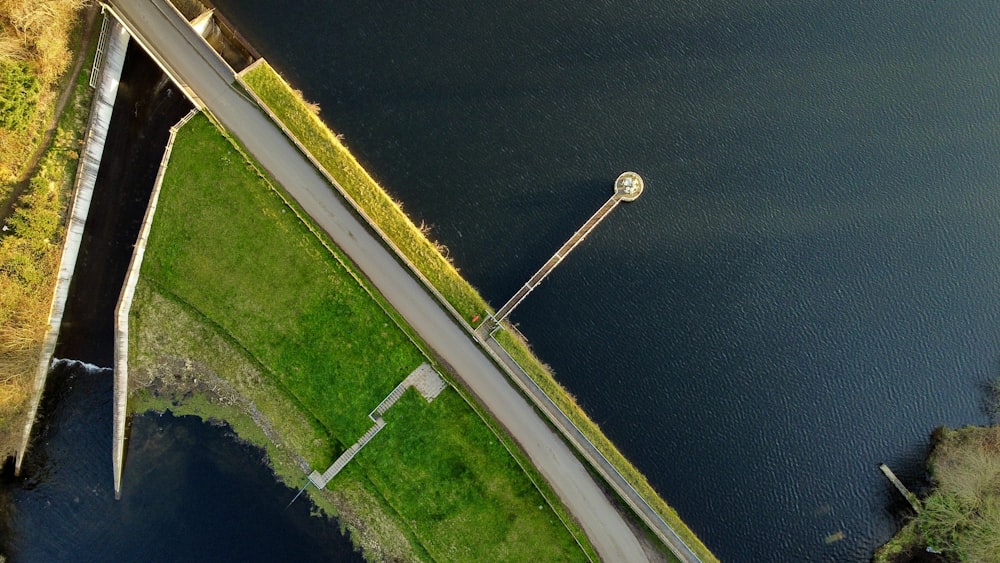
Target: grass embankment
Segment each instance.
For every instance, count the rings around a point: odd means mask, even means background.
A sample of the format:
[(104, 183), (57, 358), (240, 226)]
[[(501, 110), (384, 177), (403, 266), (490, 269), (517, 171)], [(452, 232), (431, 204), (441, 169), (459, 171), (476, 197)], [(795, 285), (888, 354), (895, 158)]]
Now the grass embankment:
[[(339, 184), (463, 318), (470, 320), (477, 315), (483, 316), (493, 310), (426, 236), (426, 232), (415, 225), (357, 161), (317, 115), (315, 106), (304, 101), (300, 93), (294, 90), (264, 61), (242, 74), (243, 83), (266, 103), (271, 110)], [(533, 379), (661, 516), (704, 561), (718, 561), (715, 557), (650, 485), (644, 476), (628, 461), (578, 405), (572, 397), (555, 379), (550, 369), (536, 358), (524, 340), (508, 331), (500, 331), (496, 337)]]
[(0, 206), (6, 204), (15, 184), (19, 183), (29, 161), (39, 146), (53, 114), (61, 80), (74, 54), (72, 46), (78, 45), (81, 32), (79, 13), (85, 2), (78, 0), (0, 0)]
[(574, 423), (592, 443), (646, 501), (704, 562), (719, 561), (702, 542), (694, 532), (690, 530), (674, 509), (667, 504), (652, 487), (646, 478), (617, 448), (591, 419), (583, 412), (569, 393), (555, 381), (548, 367), (536, 357), (518, 333), (507, 330), (498, 332), (495, 337), (527, 373)]
[[(260, 413), (255, 421), (280, 439), (272, 448), (297, 452), (314, 468), (323, 469), (372, 425), (367, 415), (424, 357), (350, 268), (345, 258), (311, 231), (264, 178), (204, 116), (197, 116), (180, 131), (174, 146), (142, 268), (142, 282), (131, 317), (133, 358), (138, 379), (189, 377), (198, 380), (210, 391), (197, 407), (203, 410), (240, 408), (238, 395), (247, 395)], [(385, 558), (417, 556), (435, 560), (582, 560), (585, 555), (502, 444), (453, 390), (449, 389), (429, 405), (411, 390), (385, 416), (388, 425), (330, 485), (345, 512), (372, 512), (357, 520), (382, 521), (386, 528), (370, 531), (382, 549), (385, 536), (406, 539)], [(292, 456), (287, 475), (303, 477)], [(172, 338), (187, 358), (170, 349)], [(232, 416), (245, 426), (247, 417)]]
[(967, 427), (959, 430), (939, 429), (933, 434), (934, 447), (927, 464), (936, 487), (922, 503), (923, 507), (919, 514), (876, 554), (875, 561), (893, 561), (908, 554), (922, 551), (927, 545), (954, 561), (1000, 562), (1000, 426), (987, 427)]
[(464, 318), (469, 319), (489, 311), (489, 306), (427, 237), (403, 212), (399, 203), (393, 201), (357, 161), (340, 141), (322, 122), (315, 113), (315, 106), (304, 102), (300, 94), (289, 87), (266, 62), (262, 61), (256, 67), (242, 75), (242, 79), (251, 90), (262, 99), (284, 124), (371, 219)]
[[(76, 9), (80, 2), (0, 2), (0, 67), (4, 72), (0, 82), (13, 75), (5, 71), (15, 67), (25, 71), (36, 84), (30, 90), (34, 98), (5, 99), (0, 112), (11, 111), (2, 120), (8, 128), (0, 128), (0, 211), (10, 202), (9, 215), (0, 218), (4, 230), (0, 231), (0, 460), (13, 454), (20, 444), (20, 435), (44, 336), (66, 227), (65, 220), (92, 95), (87, 71), (74, 76), (62, 76), (72, 55), (85, 57), (82, 68), (89, 70), (93, 55), (93, 38), (83, 36), (83, 22)], [(51, 142), (39, 160), (35, 170), (13, 202), (15, 188), (29, 172), (32, 154), (39, 150), (55, 108), (56, 93), (63, 87), (72, 89), (71, 97), (57, 120)], [(9, 84), (0, 84), (0, 97), (7, 96)], [(67, 44), (78, 45), (76, 54), (67, 51)], [(86, 53), (80, 52), (88, 43), (91, 49)], [(13, 74), (23, 79), (27, 76), (19, 71)]]

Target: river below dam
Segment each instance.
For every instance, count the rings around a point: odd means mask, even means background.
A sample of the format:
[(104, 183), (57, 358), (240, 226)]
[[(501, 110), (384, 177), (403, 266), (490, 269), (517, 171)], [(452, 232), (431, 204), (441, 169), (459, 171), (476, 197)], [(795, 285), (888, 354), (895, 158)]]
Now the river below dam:
[(363, 163), (417, 221), (427, 223), (466, 277), (498, 307), (610, 196), (614, 179), (623, 170), (639, 171), (647, 185), (641, 200), (621, 206), (511, 315), (544, 362), (717, 555), (726, 561), (861, 561), (898, 528), (905, 504), (877, 468), (884, 461), (909, 485), (920, 487), (930, 433), (937, 425), (987, 424), (985, 384), (1000, 373), (1000, 56), (1000, 3), (703, 1), (414, 3), (216, 0), (217, 7), (321, 112)]
[(112, 463), (113, 313), (168, 136), (168, 129), (190, 110), (190, 104), (134, 42), (128, 51), (56, 351), (57, 360), (53, 363), (20, 478), (12, 476), (12, 462), (5, 467), (0, 485), (0, 554), (12, 561), (362, 561), (334, 519), (313, 516), (314, 508), (306, 497), (288, 506), (297, 492), (278, 483), (262, 449), (241, 443), (228, 427), (170, 414), (145, 414), (131, 418), (121, 500), (114, 500)]

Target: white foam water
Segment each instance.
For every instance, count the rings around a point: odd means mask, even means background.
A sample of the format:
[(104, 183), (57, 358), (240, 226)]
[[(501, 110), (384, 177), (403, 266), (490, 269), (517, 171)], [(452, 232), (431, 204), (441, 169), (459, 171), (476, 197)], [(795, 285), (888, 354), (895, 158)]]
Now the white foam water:
[(101, 367), (91, 363), (73, 359), (54, 358), (49, 369), (53, 369), (57, 367), (78, 368), (82, 368), (89, 374), (96, 374), (106, 372), (112, 373), (113, 369), (109, 367)]

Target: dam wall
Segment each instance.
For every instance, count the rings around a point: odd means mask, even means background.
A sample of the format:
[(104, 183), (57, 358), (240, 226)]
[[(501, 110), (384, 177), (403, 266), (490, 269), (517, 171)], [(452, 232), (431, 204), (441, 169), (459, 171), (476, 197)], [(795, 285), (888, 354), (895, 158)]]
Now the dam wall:
[(90, 115), (88, 129), (80, 157), (66, 233), (62, 250), (57, 280), (50, 308), (48, 324), (36, 371), (30, 405), (15, 462), (15, 473), (19, 474), (28, 445), (56, 345), (82, 240), (97, 177), (103, 155), (106, 138), (111, 119), (130, 35), (124, 27), (114, 19), (109, 19), (108, 24), (102, 28), (103, 61)]
[(168, 164), (177, 132), (197, 113), (198, 109), (193, 109), (170, 129), (169, 138), (157, 174), (136, 242), (116, 308), (114, 319), (114, 371), (113, 446), (112, 454), (113, 460), (115, 498), (120, 500), (121, 480), (123, 469), (127, 414), (128, 378), (128, 362), (129, 316), (149, 234), (156, 209), (164, 175)]

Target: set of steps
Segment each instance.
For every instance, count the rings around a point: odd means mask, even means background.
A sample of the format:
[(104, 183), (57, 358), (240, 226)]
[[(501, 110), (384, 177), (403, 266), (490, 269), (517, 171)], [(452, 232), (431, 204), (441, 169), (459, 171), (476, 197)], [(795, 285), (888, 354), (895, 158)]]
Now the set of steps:
[(309, 481), (319, 489), (323, 489), (356, 455), (386, 424), (382, 417), (386, 411), (394, 405), (410, 387), (413, 387), (429, 402), (447, 387), (446, 383), (429, 364), (424, 363), (419, 366), (389, 393), (369, 415), (374, 424), (358, 441), (337, 458), (331, 466), (323, 473), (314, 470), (309, 476)]
[(405, 392), (409, 386), (407, 381), (405, 381), (396, 386), (392, 392), (368, 415), (373, 419), (379, 418), (390, 408), (394, 405)]
[(353, 445), (344, 452), (322, 475), (318, 471), (314, 471), (310, 474), (309, 479), (317, 488), (323, 489), (329, 481), (335, 477), (380, 430), (386, 426), (384, 420), (380, 418), (375, 418), (375, 425), (371, 428)]

